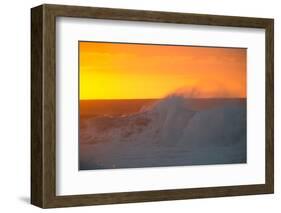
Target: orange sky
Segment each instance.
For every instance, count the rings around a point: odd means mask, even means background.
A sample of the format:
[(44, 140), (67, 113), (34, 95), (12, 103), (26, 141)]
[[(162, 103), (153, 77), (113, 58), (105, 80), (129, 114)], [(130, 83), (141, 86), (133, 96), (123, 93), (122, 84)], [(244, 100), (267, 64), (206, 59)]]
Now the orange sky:
[(180, 46), (128, 44), (93, 42), (79, 42), (80, 54), (80, 99), (138, 99), (161, 98), (175, 92), (183, 92), (188, 93), (191, 91), (198, 97), (204, 98), (217, 97), (246, 97), (246, 49), (241, 48), (220, 48)]

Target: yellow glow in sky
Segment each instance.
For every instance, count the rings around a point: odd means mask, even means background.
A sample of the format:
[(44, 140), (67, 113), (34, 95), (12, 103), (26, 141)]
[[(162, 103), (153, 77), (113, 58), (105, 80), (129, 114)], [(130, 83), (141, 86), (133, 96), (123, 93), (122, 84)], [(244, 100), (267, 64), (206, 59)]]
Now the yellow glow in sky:
[(158, 45), (93, 42), (79, 42), (80, 99), (149, 99), (160, 98), (177, 91), (189, 91), (195, 88), (199, 91), (201, 97), (246, 97), (246, 49), (238, 48), (215, 48), (205, 47), (183, 46)]

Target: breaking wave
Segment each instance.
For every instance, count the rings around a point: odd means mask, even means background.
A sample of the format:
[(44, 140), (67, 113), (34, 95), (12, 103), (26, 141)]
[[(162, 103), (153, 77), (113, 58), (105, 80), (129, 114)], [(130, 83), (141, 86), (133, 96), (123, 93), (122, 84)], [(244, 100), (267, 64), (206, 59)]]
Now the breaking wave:
[(163, 99), (143, 108), (138, 112), (130, 115), (116, 116), (102, 116), (86, 119), (83, 124), (83, 128), (80, 128), (80, 169), (124, 168), (140, 167), (194, 165), (211, 164), (240, 163), (246, 162), (246, 102), (239, 100), (225, 101), (227, 100), (220, 100), (210, 104), (211, 100), (198, 100), (184, 97), (183, 95), (171, 95)]

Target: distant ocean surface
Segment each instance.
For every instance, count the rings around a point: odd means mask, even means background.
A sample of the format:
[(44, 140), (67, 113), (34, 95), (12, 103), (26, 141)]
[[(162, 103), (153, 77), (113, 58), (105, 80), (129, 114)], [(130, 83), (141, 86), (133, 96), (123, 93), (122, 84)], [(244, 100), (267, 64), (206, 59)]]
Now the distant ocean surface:
[(224, 98), (200, 99), (188, 98), (178, 95), (171, 95), (164, 99), (113, 100), (80, 100), (79, 143), (79, 170), (152, 167), (173, 166), (202, 165), (218, 164), (241, 163), (246, 163), (246, 98)]

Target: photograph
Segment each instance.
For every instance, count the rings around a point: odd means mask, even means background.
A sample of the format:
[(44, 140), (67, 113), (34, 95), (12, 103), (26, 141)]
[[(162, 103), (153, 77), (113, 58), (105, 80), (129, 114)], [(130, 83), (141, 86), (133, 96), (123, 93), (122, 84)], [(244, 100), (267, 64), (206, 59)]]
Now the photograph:
[[(188, 13), (189, 9), (178, 12), (168, 7), (161, 9), (162, 4), (156, 3), (152, 8), (150, 0), (149, 7), (106, 7), (47, 4), (39, 5), (31, 8), (30, 30), (30, 80), (30, 144), (30, 204), (42, 208), (53, 208), (178, 200), (223, 197), (265, 194), (274, 194), (274, 103), (274, 13), (259, 15), (234, 12), (220, 16), (216, 6), (209, 4), (207, 13)], [(21, 42), (26, 49), (26, 42)]]
[(238, 164), (247, 163), (247, 96), (246, 85), (247, 67), (247, 48), (164, 44), (130, 43), (125, 43), (93, 41), (78, 41), (79, 78), (79, 112), (77, 112), (79, 119), (79, 170), (89, 170), (156, 167), (231, 164)]

